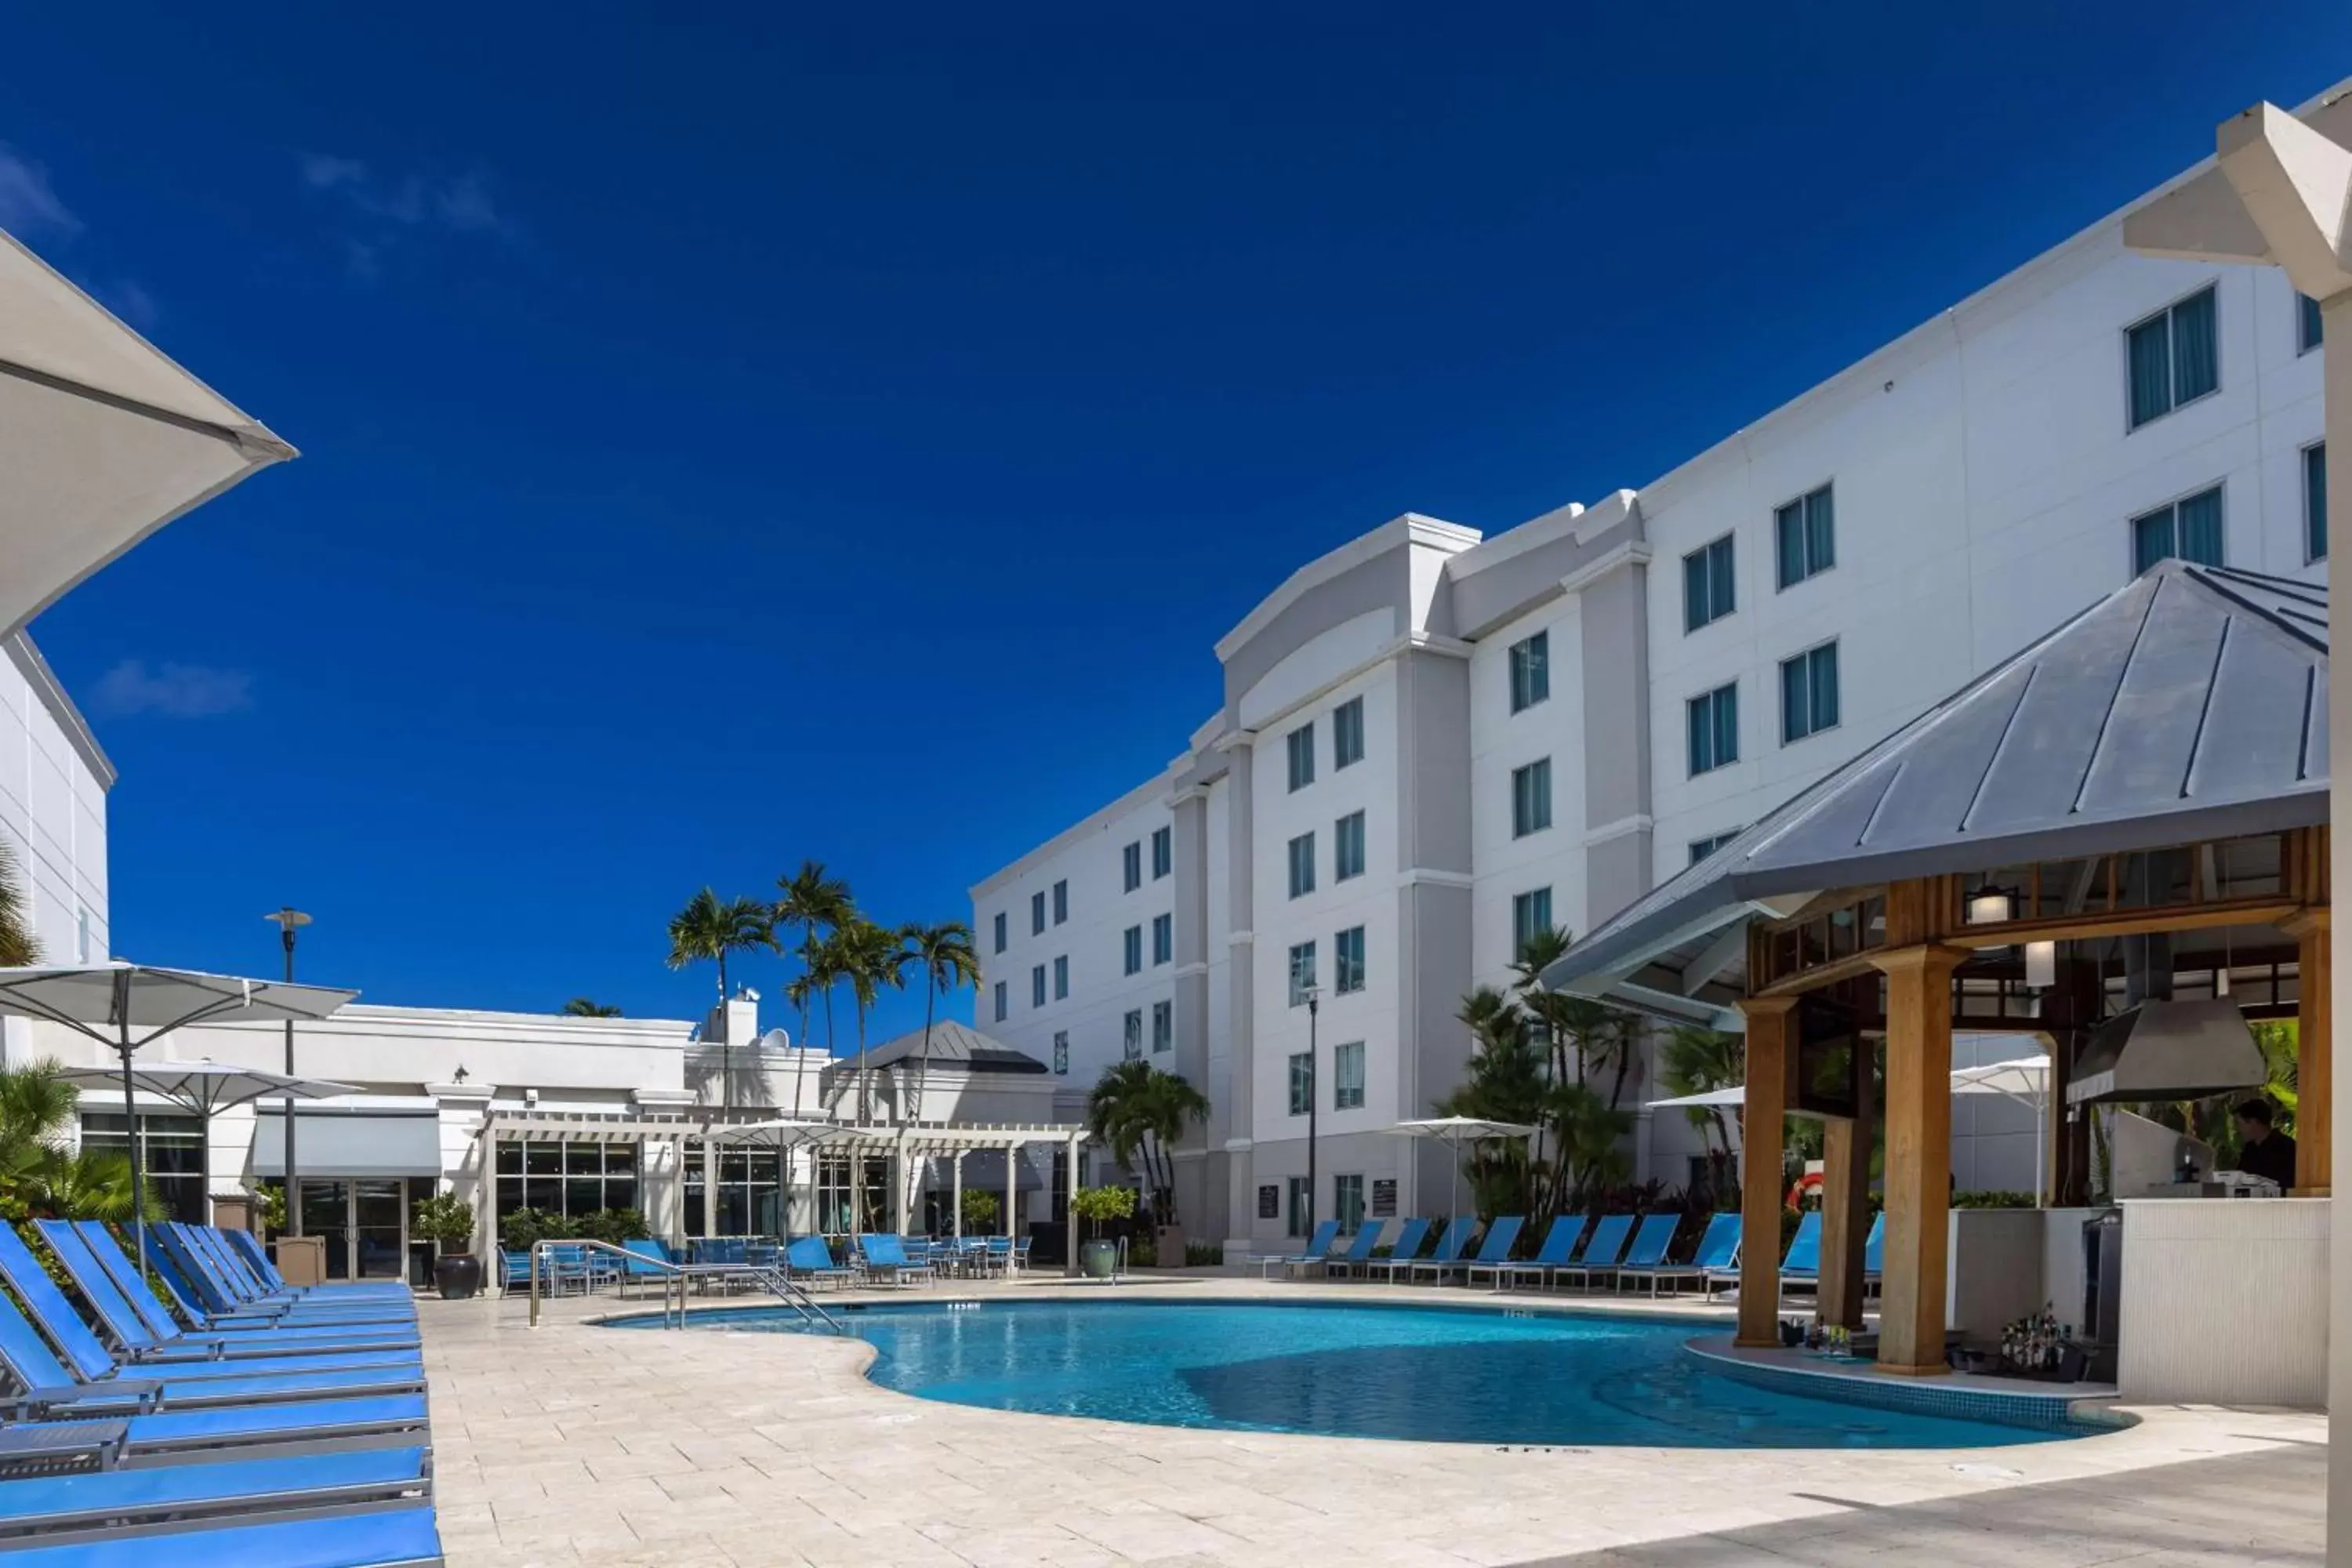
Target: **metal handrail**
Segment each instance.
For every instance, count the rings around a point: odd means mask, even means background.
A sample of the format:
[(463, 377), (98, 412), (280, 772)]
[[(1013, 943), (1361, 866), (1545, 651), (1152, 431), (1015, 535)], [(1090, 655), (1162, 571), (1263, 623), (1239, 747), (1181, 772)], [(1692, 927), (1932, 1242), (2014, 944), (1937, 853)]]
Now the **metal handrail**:
[(690, 1279), (735, 1277), (756, 1278), (807, 1321), (821, 1322), (836, 1334), (847, 1331), (844, 1325), (790, 1278), (782, 1262), (769, 1268), (747, 1264), (683, 1265), (593, 1238), (543, 1238), (534, 1242), (530, 1250), (530, 1327), (540, 1325), (542, 1280), (547, 1272), (541, 1264), (552, 1248), (576, 1248), (605, 1253), (623, 1260), (625, 1271), (641, 1267), (654, 1270), (663, 1280), (662, 1322), (665, 1329), (684, 1327), (687, 1315), (687, 1284)]

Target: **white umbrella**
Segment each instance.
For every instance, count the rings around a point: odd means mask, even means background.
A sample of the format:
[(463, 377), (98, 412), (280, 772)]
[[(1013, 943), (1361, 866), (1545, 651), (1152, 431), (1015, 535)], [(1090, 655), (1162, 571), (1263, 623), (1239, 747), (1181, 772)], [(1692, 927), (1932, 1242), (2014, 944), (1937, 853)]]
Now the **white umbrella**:
[[(184, 1106), (205, 1122), (208, 1140), (210, 1120), (220, 1111), (268, 1097), (318, 1099), (362, 1092), (356, 1087), (325, 1080), (308, 1079), (205, 1059), (194, 1062), (148, 1062), (136, 1065), (131, 1077), (133, 1088)], [(110, 1088), (121, 1079), (114, 1068), (88, 1068), (69, 1069), (59, 1076), (79, 1087)]]
[(790, 1151), (835, 1141), (846, 1135), (849, 1130), (840, 1123), (789, 1119), (774, 1119), (751, 1123), (710, 1126), (705, 1136), (712, 1142), (741, 1143), (752, 1147), (774, 1149), (778, 1163), (779, 1235), (781, 1242), (789, 1247), (791, 1240), (789, 1211), (791, 1199), (788, 1156)]
[(143, 1272), (146, 1258), (141, 1139), (134, 1097), (134, 1053), (171, 1029), (230, 1018), (245, 1021), (316, 1020), (333, 1013), (359, 994), (355, 991), (255, 980), (114, 962), (98, 965), (0, 969), (0, 1013), (44, 1019), (66, 1026), (117, 1052), (130, 1142), (139, 1263)]
[(1737, 1108), (1744, 1106), (1744, 1085), (1643, 1102), (1646, 1109), (1683, 1108)]
[(1496, 1138), (1530, 1137), (1538, 1131), (1537, 1127), (1468, 1117), (1457, 1116), (1403, 1121), (1383, 1131), (1404, 1136), (1434, 1139), (1447, 1144), (1453, 1152), (1447, 1224), (1453, 1225), (1458, 1202), (1461, 1147), (1464, 1143)]
[(293, 457), (293, 449), (188, 374), (5, 234), (0, 232), (0, 472), (9, 479), (0, 489), (0, 637), (13, 633), (69, 588), (164, 524), (264, 467)]

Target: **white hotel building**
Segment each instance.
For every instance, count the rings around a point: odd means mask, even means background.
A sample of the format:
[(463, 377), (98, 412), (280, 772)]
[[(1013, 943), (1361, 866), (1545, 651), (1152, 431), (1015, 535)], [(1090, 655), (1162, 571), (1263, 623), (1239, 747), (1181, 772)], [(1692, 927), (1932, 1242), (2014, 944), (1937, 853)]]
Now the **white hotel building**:
[[(1223, 703), (1151, 778), (971, 889), (985, 970), (977, 1026), (1055, 1068), (1073, 1104), (1110, 1062), (1142, 1054), (1202, 1085), (1215, 1108), (1205, 1136), (1180, 1163), (1179, 1204), (1188, 1229), (1262, 1248), (1297, 1232), (1307, 1123), (1291, 1087), (1309, 1018), (1286, 994), (1291, 955), (1311, 962), (1319, 988), (1318, 1213), (1433, 1213), (1444, 1204), (1445, 1155), (1382, 1131), (1458, 1085), (1469, 1047), (1454, 1010), (1475, 984), (1507, 982), (1518, 932), (1531, 921), (1585, 931), (1740, 827), (2166, 554), (2296, 578), (2326, 574), (2318, 318), (2277, 270), (2158, 260), (2126, 253), (2119, 218), (2105, 219), (1642, 488), (1552, 511), (1493, 537), (1416, 514), (1396, 518), (1300, 567), (1216, 644)], [(2032, 1186), (2031, 1122), (2021, 1106), (1965, 1101), (1956, 1108), (1956, 1178), (1963, 1188)], [(1637, 1173), (1681, 1186), (1696, 1134), (1670, 1112), (1638, 1124)], [(2352, 98), (2303, 111), (2352, 142)]]

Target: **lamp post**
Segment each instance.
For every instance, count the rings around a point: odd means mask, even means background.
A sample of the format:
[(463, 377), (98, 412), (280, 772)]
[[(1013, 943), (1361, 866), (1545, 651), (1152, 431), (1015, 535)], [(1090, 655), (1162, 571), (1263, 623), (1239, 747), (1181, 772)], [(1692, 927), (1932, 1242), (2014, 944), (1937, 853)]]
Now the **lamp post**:
[[(287, 1218), (289, 1235), (299, 1237), (303, 1234), (297, 1171), (296, 1100), (289, 1094), (284, 1102), (284, 1160)], [(290, 985), (295, 978), (295, 955), (298, 930), (311, 923), (311, 917), (288, 905), (264, 918), (280, 928), (284, 957), (285, 979)], [(290, 1015), (285, 1023), (284, 1071), (290, 1078), (296, 1074), (294, 1025)]]
[(1308, 1186), (1307, 1231), (1310, 1238), (1318, 1224), (1318, 1172), (1317, 1168), (1319, 1086), (1319, 1061), (1317, 1037), (1319, 988), (1310, 981), (1299, 988), (1309, 1015), (1307, 1165), (1307, 1173)]

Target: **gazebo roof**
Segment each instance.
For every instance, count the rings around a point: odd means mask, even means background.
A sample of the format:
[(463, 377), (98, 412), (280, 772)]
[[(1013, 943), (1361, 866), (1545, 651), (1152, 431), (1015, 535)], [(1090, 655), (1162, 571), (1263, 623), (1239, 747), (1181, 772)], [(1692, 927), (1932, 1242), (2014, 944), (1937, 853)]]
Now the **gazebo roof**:
[(2292, 580), (2167, 560), (2143, 574), (1759, 819), (1720, 849), (1607, 920), (1544, 972), (1546, 985), (1592, 994), (1675, 949), (1705, 946), (1755, 913), (1784, 913), (1812, 893), (1888, 881), (2319, 825), (2328, 816), (2326, 588)]
[[(904, 1063), (928, 1061), (932, 1068), (959, 1069), (974, 1073), (1047, 1074), (1047, 1064), (960, 1022), (940, 1019), (932, 1026), (927, 1049), (923, 1031), (918, 1029), (871, 1048), (866, 1059), (869, 1068), (878, 1069)], [(836, 1058), (835, 1067), (855, 1070), (858, 1058), (852, 1056)]]

